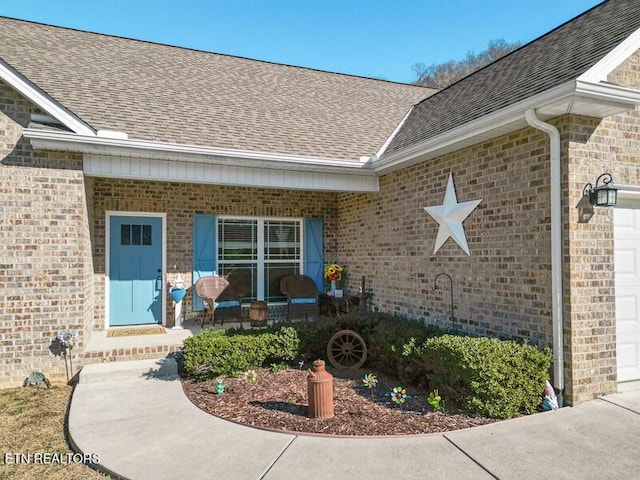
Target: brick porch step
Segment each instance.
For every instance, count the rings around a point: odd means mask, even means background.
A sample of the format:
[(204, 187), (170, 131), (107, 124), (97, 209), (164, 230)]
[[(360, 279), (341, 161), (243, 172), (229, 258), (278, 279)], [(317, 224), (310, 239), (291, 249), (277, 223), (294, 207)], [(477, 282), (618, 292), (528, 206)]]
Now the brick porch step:
[(161, 334), (108, 337), (106, 331), (94, 331), (81, 359), (84, 365), (97, 363), (116, 362), (139, 360), (151, 360), (166, 357), (182, 348), (184, 340), (200, 332), (200, 326), (196, 324), (188, 324), (181, 330), (165, 329), (165, 333)]
[[(90, 340), (82, 356), (82, 365), (88, 365), (98, 363), (117, 362), (139, 360), (149, 360), (163, 358), (181, 349), (186, 338), (196, 335), (203, 330), (199, 321), (189, 321), (182, 330), (165, 329), (167, 333), (161, 334), (124, 336), (118, 337), (107, 337), (107, 331), (97, 331), (93, 332)], [(215, 329), (239, 327), (240, 322), (226, 322), (223, 326), (216, 324)], [(251, 328), (249, 322), (243, 322), (244, 328)], [(204, 327), (205, 330), (211, 328), (211, 324), (207, 323)]]

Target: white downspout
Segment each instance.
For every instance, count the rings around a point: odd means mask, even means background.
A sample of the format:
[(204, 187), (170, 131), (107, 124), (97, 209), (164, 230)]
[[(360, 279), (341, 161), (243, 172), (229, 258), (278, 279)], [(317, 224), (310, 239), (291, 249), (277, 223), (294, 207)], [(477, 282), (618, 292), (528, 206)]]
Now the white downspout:
[(552, 294), (553, 353), (554, 360), (553, 367), (554, 387), (559, 393), (558, 397), (559, 405), (563, 406), (564, 386), (564, 371), (563, 367), (564, 359), (563, 351), (564, 347), (563, 333), (562, 276), (562, 225), (561, 192), (561, 148), (560, 133), (556, 127), (540, 120), (537, 116), (534, 109), (528, 109), (525, 113), (525, 117), (529, 125), (548, 134), (550, 139), (550, 156), (551, 222), (551, 262), (552, 280), (551, 284)]

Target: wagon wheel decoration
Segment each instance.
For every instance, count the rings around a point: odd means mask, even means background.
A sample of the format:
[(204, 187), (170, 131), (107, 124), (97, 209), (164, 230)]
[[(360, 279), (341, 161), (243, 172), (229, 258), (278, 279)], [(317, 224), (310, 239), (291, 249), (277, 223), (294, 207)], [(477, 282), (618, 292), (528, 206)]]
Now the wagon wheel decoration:
[(355, 369), (359, 368), (365, 363), (367, 355), (367, 348), (365, 342), (361, 336), (352, 330), (341, 330), (334, 334), (329, 341), (327, 347), (327, 357), (332, 366), (336, 368), (351, 368)]

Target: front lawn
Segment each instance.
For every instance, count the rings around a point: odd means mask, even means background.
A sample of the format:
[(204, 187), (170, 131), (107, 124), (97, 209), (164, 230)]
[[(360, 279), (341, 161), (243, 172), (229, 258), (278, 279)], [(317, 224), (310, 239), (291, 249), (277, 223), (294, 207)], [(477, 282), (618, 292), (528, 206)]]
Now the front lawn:
[(65, 480), (104, 479), (108, 477), (81, 463), (75, 463), (79, 458), (79, 454), (74, 455), (68, 444), (66, 432), (66, 418), (73, 388), (64, 384), (53, 384), (50, 389), (42, 388), (38, 391), (36, 387), (0, 390), (0, 472), (0, 480), (30, 480), (34, 479)]

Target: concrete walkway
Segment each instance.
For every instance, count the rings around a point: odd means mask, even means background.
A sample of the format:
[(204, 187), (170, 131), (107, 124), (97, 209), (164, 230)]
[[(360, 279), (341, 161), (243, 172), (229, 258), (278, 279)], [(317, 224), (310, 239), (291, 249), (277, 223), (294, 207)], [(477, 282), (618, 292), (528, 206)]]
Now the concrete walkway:
[(335, 478), (354, 479), (502, 479), (581, 479), (614, 480), (640, 478), (640, 391), (609, 396), (574, 407), (446, 434), (391, 438), (330, 438), (267, 432), (224, 421), (199, 410), (183, 395), (174, 360), (158, 360), (89, 365), (84, 368), (73, 396), (69, 414), (69, 430), (72, 443), (76, 451), (100, 455), (100, 468), (125, 479), (203, 479), (266, 480), (303, 478), (307, 480)]

